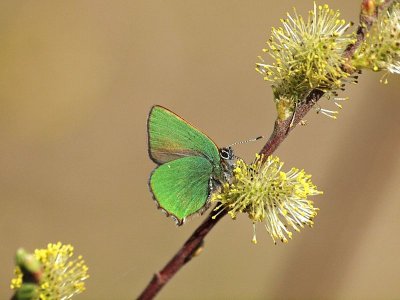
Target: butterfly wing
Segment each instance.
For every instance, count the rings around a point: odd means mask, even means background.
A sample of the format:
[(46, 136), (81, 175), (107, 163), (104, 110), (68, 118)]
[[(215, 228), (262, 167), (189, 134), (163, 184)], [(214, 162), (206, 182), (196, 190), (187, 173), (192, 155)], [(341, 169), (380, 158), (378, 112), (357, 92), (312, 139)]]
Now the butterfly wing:
[(158, 204), (168, 215), (172, 215), (176, 220), (178, 225), (182, 225), (187, 217), (196, 213), (201, 213), (206, 209), (210, 193), (210, 180), (213, 169), (212, 164), (206, 158), (199, 156), (185, 157), (165, 163), (155, 169), (151, 175), (149, 184), (154, 197)]
[(220, 158), (217, 146), (213, 142), (210, 138), (180, 117), (174, 113), (163, 107), (159, 106), (153, 106), (149, 114), (148, 121), (148, 138), (149, 154), (152, 160), (158, 164), (162, 164), (180, 158), (190, 156), (201, 156), (206, 158), (215, 166), (219, 166), (220, 162)]

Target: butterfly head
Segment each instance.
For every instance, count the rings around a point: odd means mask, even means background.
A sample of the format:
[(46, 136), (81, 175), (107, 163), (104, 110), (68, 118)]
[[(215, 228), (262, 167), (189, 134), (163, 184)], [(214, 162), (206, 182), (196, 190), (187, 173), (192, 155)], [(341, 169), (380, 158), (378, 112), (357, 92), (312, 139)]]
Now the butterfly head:
[(234, 154), (233, 148), (229, 146), (227, 147), (221, 148), (220, 147), (219, 152), (222, 162), (224, 178), (224, 180), (230, 182), (232, 178), (233, 174), (233, 170), (235, 163), (236, 156)]

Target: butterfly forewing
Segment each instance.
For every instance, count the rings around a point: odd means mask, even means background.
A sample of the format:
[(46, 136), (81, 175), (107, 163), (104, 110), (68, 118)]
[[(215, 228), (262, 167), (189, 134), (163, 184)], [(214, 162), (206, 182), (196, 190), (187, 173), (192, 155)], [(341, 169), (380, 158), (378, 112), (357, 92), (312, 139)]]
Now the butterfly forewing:
[(168, 162), (156, 168), (153, 172), (150, 179), (150, 186), (155, 199), (161, 208), (165, 210), (168, 214), (172, 214), (176, 219), (179, 225), (183, 223), (185, 218), (193, 214), (201, 212), (206, 208), (210, 192), (209, 184), (213, 168), (212, 164), (206, 158), (198, 156), (191, 156), (182, 158)]
[(157, 163), (162, 164), (180, 158), (190, 156), (201, 156), (206, 158), (215, 166), (219, 166), (220, 160), (218, 149), (211, 139), (174, 113), (163, 107), (154, 105), (149, 114), (148, 123), (149, 153), (151, 158)]

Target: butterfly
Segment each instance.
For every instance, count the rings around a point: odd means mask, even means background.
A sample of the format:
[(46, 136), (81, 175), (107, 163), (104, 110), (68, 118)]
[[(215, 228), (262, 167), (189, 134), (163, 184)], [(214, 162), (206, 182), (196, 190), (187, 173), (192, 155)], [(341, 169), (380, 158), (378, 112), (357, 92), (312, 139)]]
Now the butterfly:
[(150, 175), (149, 186), (158, 207), (175, 220), (178, 225), (182, 225), (186, 218), (197, 213), (201, 214), (209, 207), (211, 194), (223, 183), (231, 180), (235, 157), (231, 147), (220, 148), (206, 135), (189, 123), (171, 111), (161, 106), (156, 105), (151, 108), (148, 118), (147, 126), (148, 132), (148, 149), (150, 158), (158, 165)]

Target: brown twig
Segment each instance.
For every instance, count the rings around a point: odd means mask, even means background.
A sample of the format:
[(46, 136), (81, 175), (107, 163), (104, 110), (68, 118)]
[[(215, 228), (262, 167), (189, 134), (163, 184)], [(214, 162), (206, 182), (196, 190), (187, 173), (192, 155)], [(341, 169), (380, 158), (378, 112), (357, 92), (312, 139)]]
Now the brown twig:
[[(170, 261), (165, 266), (161, 271), (155, 274), (138, 299), (142, 300), (153, 299), (162, 288), (194, 255), (201, 246), (205, 237), (222, 217), (226, 215), (226, 211), (218, 212), (213, 211), (207, 218), (193, 233), (190, 237)], [(295, 127), (324, 94), (321, 90), (313, 90), (304, 102), (298, 105), (295, 110), (293, 120), (289, 119), (284, 121), (276, 120), (272, 134), (260, 152), (266, 158), (273, 153)], [(350, 44), (342, 55), (349, 60), (357, 49), (365, 39), (366, 34), (377, 18), (379, 13), (391, 5), (396, 0), (386, 0), (380, 5), (375, 7), (375, 0), (363, 0), (361, 5), (360, 24), (357, 30), (356, 43)], [(342, 67), (346, 70), (351, 70), (344, 66)]]
[(141, 300), (153, 299), (154, 297), (161, 289), (175, 274), (184, 265), (188, 262), (195, 256), (196, 256), (197, 250), (201, 248), (205, 237), (222, 217), (226, 214), (226, 210), (219, 211), (209, 214), (207, 218), (194, 232), (175, 255), (164, 267), (161, 271), (155, 274), (146, 288), (138, 298)]
[[(288, 135), (291, 130), (299, 123), (308, 112), (325, 93), (316, 89), (311, 92), (304, 102), (298, 105), (295, 110), (293, 120), (289, 119), (284, 121), (276, 120), (272, 134), (269, 139), (260, 152), (260, 154), (263, 154), (265, 159), (272, 154)], [(369, 29), (377, 19), (379, 13), (387, 9), (395, 0), (387, 0), (379, 6), (374, 6), (375, 0), (363, 0), (361, 5), (360, 22), (357, 31), (356, 40), (354, 44), (349, 44), (342, 56), (349, 61), (357, 49), (363, 42)], [(350, 74), (355, 71), (350, 67), (344, 64), (343, 69)]]

